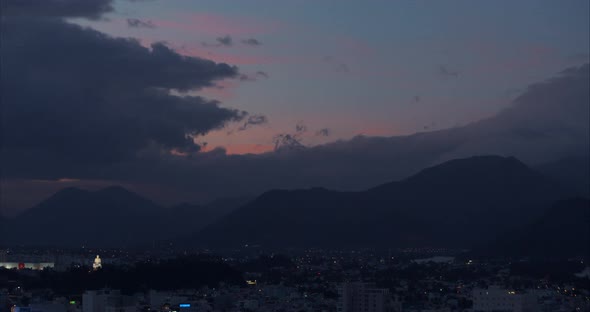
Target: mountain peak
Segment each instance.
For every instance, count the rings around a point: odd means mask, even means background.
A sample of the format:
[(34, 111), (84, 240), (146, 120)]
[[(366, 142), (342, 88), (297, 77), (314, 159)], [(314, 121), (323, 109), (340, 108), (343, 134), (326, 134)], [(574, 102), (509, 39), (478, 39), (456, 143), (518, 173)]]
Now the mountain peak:
[(140, 202), (145, 204), (154, 205), (150, 200), (121, 186), (116, 185), (114, 186), (110, 186), (99, 190), (93, 193), (94, 196), (98, 198), (108, 198), (112, 200), (122, 200), (134, 202)]
[(483, 155), (451, 160), (442, 163), (425, 169), (410, 177), (402, 181), (387, 183), (368, 190), (372, 192), (389, 192), (391, 188), (395, 188), (399, 183), (412, 184), (419, 184), (424, 186), (431, 185), (436, 185), (442, 188), (450, 184), (459, 185), (468, 185), (475, 182), (482, 183), (487, 183), (491, 182), (500, 183), (508, 182), (515, 179), (519, 180), (523, 178), (528, 179), (534, 178), (538, 180), (541, 176), (514, 157), (507, 157), (492, 155)]
[(466, 158), (451, 160), (435, 166), (427, 168), (406, 180), (410, 181), (415, 180), (444, 178), (445, 179), (460, 179), (454, 181), (464, 181), (461, 179), (467, 179), (471, 180), (481, 178), (506, 178), (512, 176), (520, 175), (531, 176), (537, 176), (529, 167), (514, 157), (507, 157), (489, 155), (485, 156), (477, 156)]
[(55, 193), (54, 195), (63, 194), (74, 194), (78, 193), (79, 194), (83, 193), (87, 193), (90, 191), (76, 187), (66, 187), (68, 188), (64, 188)]
[(425, 246), (466, 247), (479, 240), (487, 240), (497, 234), (532, 220), (542, 214), (546, 204), (562, 197), (561, 191), (557, 184), (535, 172), (514, 157), (488, 156), (478, 156), (450, 161), (426, 169), (407, 179), (382, 185), (364, 192), (331, 191), (320, 188), (293, 190), (273, 190), (266, 193), (198, 233), (190, 241), (201, 241), (204, 245), (221, 246), (238, 246), (245, 243), (253, 243), (269, 246), (310, 247), (343, 245), (350, 246)]
[(83, 189), (75, 187), (68, 187), (60, 190), (55, 193), (47, 199), (44, 201), (59, 201), (72, 198), (76, 198), (85, 196), (91, 193), (90, 191)]
[(109, 194), (134, 194), (134, 193), (121, 186), (117, 185), (112, 185), (114, 186), (109, 186), (99, 190), (97, 193)]

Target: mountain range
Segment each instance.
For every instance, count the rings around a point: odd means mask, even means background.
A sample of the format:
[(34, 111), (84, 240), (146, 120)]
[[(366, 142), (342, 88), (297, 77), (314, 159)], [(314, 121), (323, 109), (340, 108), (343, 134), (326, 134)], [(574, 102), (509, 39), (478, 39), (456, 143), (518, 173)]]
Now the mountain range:
[(590, 255), (590, 200), (586, 198), (573, 198), (571, 199), (558, 201), (541, 217), (529, 224), (502, 235), (488, 244), (483, 244), (474, 250), (474, 254), (486, 256), (549, 256), (553, 257), (564, 256), (585, 256)]
[(525, 233), (528, 226), (537, 222), (548, 224), (559, 219), (550, 216), (559, 208), (550, 208), (555, 201), (579, 194), (558, 181), (530, 168), (515, 158), (495, 156), (477, 156), (468, 158), (452, 160), (423, 170), (403, 180), (384, 184), (359, 192), (344, 192), (317, 188), (294, 190), (271, 190), (250, 201), (240, 199), (220, 201), (204, 206), (184, 204), (166, 208), (120, 187), (111, 187), (94, 192), (75, 188), (64, 189), (15, 218), (5, 219), (0, 226), (4, 232), (2, 243), (8, 245), (21, 244), (32, 245), (118, 247), (143, 245), (163, 241), (171, 241), (184, 247), (235, 247), (248, 244), (269, 247), (320, 247), (343, 248), (366, 247), (471, 247), (486, 242), (499, 242), (492, 245), (503, 251), (502, 237), (508, 233)]
[(535, 167), (535, 169), (545, 175), (550, 177), (559, 182), (565, 187), (573, 189), (586, 197), (590, 197), (590, 155), (586, 155), (584, 156), (574, 156), (565, 158), (552, 162), (543, 164)]
[(214, 223), (186, 240), (192, 244), (198, 243), (210, 246), (236, 246), (248, 244), (272, 247), (286, 246), (309, 247), (395, 247), (418, 246), (463, 247), (490, 240), (501, 234), (529, 223), (542, 216), (553, 201), (573, 194), (558, 183), (531, 169), (515, 158), (494, 156), (481, 156), (449, 161), (422, 171), (402, 181), (384, 184), (362, 192), (339, 192), (318, 188), (291, 191), (275, 190), (264, 193), (258, 198)]
[(4, 220), (2, 244), (22, 244), (36, 246), (40, 245), (63, 246), (126, 247), (158, 242), (193, 232), (222, 216), (241, 204), (245, 199), (230, 199), (214, 202), (206, 206), (192, 205), (186, 203), (166, 208), (121, 187), (115, 186), (95, 191), (91, 191), (75, 188), (66, 188), (14, 218)]

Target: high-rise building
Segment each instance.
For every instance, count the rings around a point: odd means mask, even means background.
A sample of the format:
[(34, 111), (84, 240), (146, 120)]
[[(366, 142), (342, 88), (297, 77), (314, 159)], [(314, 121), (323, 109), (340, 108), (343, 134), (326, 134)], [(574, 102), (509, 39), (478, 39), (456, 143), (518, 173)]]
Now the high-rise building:
[(388, 289), (377, 288), (375, 285), (367, 283), (357, 282), (350, 283), (344, 283), (339, 289), (340, 300), (338, 306), (338, 312), (387, 312), (391, 311), (391, 297)]

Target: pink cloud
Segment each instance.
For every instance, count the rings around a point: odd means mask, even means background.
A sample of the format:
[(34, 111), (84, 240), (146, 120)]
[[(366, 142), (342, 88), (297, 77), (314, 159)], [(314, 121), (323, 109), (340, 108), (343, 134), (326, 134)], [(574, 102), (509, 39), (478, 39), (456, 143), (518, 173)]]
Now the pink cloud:
[[(223, 147), (228, 155), (234, 155), (255, 154), (260, 154), (273, 151), (274, 149), (274, 145), (262, 144), (257, 144), (240, 143), (236, 144), (224, 144)], [(212, 151), (220, 147), (208, 147), (202, 150), (204, 152)]]

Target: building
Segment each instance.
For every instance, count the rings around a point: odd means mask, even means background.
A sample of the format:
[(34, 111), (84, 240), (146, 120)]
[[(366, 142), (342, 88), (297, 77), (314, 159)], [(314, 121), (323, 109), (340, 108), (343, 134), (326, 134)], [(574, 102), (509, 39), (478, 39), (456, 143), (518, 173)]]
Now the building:
[(120, 291), (104, 289), (105, 290), (93, 291), (87, 291), (83, 294), (82, 301), (82, 312), (129, 312), (137, 310), (137, 301), (134, 297), (130, 296), (121, 295)]
[(481, 288), (477, 288), (473, 290), (473, 311), (480, 312), (530, 312), (538, 311), (536, 296), (526, 293), (518, 293), (514, 291), (508, 290), (495, 286), (491, 286), (487, 289)]
[(352, 283), (344, 283), (339, 289), (340, 300), (338, 306), (338, 312), (382, 312), (391, 311), (391, 297), (388, 289), (376, 288), (373, 284), (358, 282)]
[(118, 296), (112, 296), (107, 299), (107, 303), (106, 307), (105, 312), (137, 312), (137, 300), (132, 296), (126, 296), (120, 295)]
[(198, 309), (199, 304), (187, 296), (173, 292), (161, 292), (154, 290), (150, 290), (147, 297), (149, 305), (154, 311), (166, 310), (175, 311), (173, 310), (184, 312), (201, 311), (201, 309)]
[(94, 271), (95, 271), (102, 268), (102, 262), (101, 258), (97, 255), (92, 265)]
[(42, 270), (46, 268), (54, 268), (54, 263), (52, 262), (0, 262), (0, 267), (3, 267), (7, 269), (25, 269), (38, 270)]

